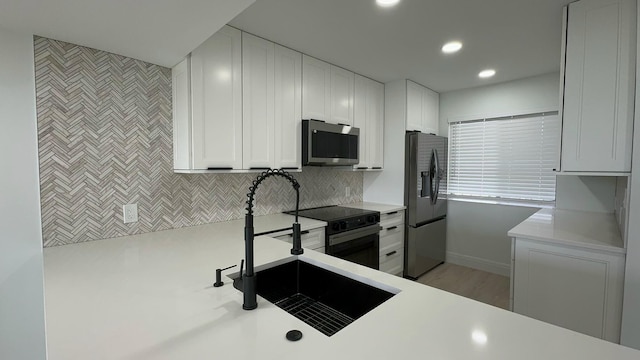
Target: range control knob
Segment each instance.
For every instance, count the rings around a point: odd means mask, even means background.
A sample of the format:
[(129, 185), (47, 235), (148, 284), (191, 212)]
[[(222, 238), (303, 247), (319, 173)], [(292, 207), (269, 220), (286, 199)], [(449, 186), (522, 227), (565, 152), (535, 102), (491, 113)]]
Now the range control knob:
[(346, 230), (347, 228), (347, 222), (345, 221), (340, 221), (340, 229), (342, 230)]
[(377, 222), (375, 220), (375, 216), (373, 215), (368, 215), (367, 218), (367, 223), (373, 223)]
[(331, 227), (333, 231), (338, 231), (340, 228), (340, 224), (336, 222), (334, 222)]

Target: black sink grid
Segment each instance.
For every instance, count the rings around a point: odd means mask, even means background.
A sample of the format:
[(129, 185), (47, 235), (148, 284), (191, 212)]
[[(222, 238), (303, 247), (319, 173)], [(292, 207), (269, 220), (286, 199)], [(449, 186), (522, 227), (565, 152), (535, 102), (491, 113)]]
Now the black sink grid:
[[(257, 294), (328, 336), (332, 336), (349, 324), (395, 295), (394, 294), (335, 273), (299, 260), (295, 260), (290, 262), (257, 272)], [(237, 280), (233, 285), (239, 289), (243, 289)]]

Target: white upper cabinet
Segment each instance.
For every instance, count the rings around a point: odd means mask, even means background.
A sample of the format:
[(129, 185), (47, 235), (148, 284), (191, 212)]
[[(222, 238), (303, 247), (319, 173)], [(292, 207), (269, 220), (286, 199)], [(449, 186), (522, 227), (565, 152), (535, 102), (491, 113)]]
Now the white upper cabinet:
[(563, 45), (564, 61), (563, 121), (560, 170), (564, 172), (630, 172), (631, 161), (632, 131), (633, 126), (636, 46), (636, 2), (632, 0), (583, 0), (569, 4), (568, 18), (565, 22), (566, 26), (566, 40)]
[(187, 57), (172, 69), (172, 93), (173, 105), (172, 109), (173, 115), (173, 145), (174, 169), (180, 169), (185, 170), (191, 168), (191, 144), (192, 140), (191, 133), (191, 101), (190, 90), (191, 86), (190, 71), (190, 59)]
[(423, 126), (422, 121), (423, 105), (423, 91), (424, 87), (411, 81), (407, 81), (406, 88), (407, 86), (407, 102), (406, 131), (422, 131)]
[(275, 163), (274, 168), (301, 169), (301, 165), (302, 99), (302, 53), (275, 44), (275, 107)]
[(382, 84), (359, 75), (355, 75), (354, 123), (354, 126), (360, 128), (359, 145), (359, 164), (354, 166), (357, 169), (383, 169), (384, 129), (384, 84)]
[(242, 33), (242, 50), (243, 110), (243, 168), (250, 169), (270, 168), (274, 166), (275, 152), (274, 140), (275, 136), (275, 96), (274, 92), (275, 80), (274, 68), (275, 52), (273, 43), (246, 33)]
[(241, 34), (240, 30), (225, 26), (192, 52), (191, 57), (191, 75), (192, 119), (191, 130), (192, 140), (191, 169), (242, 169), (242, 123)]
[(313, 119), (326, 121), (330, 121), (331, 107), (331, 65), (311, 57), (303, 55), (303, 103), (302, 107), (304, 119)]
[(423, 86), (409, 80), (407, 80), (406, 88), (407, 94), (407, 108), (406, 131), (419, 131), (425, 133), (429, 133), (438, 134), (439, 126), (439, 94)]
[(244, 138), (243, 165), (245, 169), (283, 168), (292, 169), (301, 169), (301, 104), (302, 54), (249, 34), (243, 33), (243, 118)]
[(353, 112), (354, 94), (354, 73), (308, 56), (303, 55), (303, 82), (302, 99), (303, 103), (302, 108), (303, 114), (302, 118), (320, 120), (332, 123), (349, 125), (353, 125), (354, 111)]
[(426, 133), (439, 134), (439, 95), (438, 93), (427, 88), (424, 88), (423, 93), (423, 103), (422, 110), (423, 108), (422, 118), (423, 130), (422, 132)]
[(354, 98), (354, 74), (353, 72), (331, 65), (331, 72), (331, 122), (346, 125), (353, 125), (354, 114), (353, 110)]
[(210, 170), (237, 172), (270, 168), (300, 169), (301, 165), (302, 71), (302, 54), (230, 27), (226, 26), (194, 50), (183, 62), (172, 68), (174, 133), (174, 171), (179, 172), (199, 172)]

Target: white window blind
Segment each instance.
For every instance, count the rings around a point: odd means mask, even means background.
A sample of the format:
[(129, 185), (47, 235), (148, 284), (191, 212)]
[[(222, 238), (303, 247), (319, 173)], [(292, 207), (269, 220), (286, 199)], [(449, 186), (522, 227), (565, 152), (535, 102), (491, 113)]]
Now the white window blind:
[(560, 122), (557, 112), (458, 122), (450, 124), (449, 135), (450, 146), (448, 180), (448, 193), (454, 195), (546, 201), (554, 201), (556, 180), (553, 170), (557, 161), (560, 130)]

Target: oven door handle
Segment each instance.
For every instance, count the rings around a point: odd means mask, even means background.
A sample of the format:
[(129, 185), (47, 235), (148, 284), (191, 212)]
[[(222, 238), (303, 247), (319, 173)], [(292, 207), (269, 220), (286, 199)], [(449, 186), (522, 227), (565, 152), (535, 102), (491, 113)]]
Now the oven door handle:
[(382, 227), (377, 224), (375, 225), (369, 226), (362, 228), (349, 231), (342, 233), (331, 235), (329, 237), (329, 246), (335, 245), (350, 241), (363, 237), (379, 233)]

